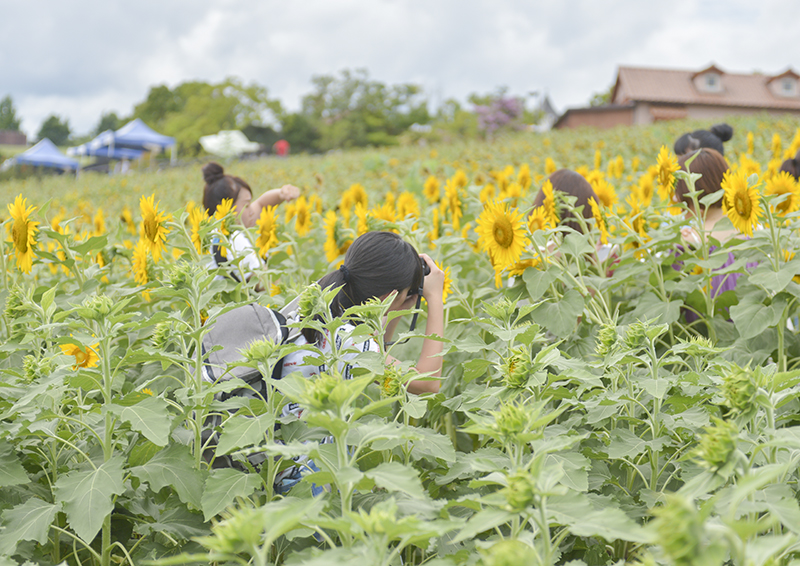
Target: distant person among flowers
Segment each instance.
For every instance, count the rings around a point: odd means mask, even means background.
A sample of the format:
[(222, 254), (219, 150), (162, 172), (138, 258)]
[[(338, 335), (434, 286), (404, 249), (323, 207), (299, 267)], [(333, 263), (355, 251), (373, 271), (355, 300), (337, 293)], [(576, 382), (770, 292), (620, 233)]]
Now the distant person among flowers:
[[(533, 200), (534, 211), (543, 205), (545, 213), (552, 225), (559, 224), (566, 225), (583, 234), (583, 228), (574, 213), (579, 211), (582, 217), (587, 220), (593, 218), (593, 213), (589, 202), (592, 198), (598, 204), (600, 200), (590, 184), (582, 175), (574, 171), (566, 169), (561, 169), (549, 176)], [(564, 196), (575, 197), (574, 207), (574, 211), (567, 206), (563, 198)]]
[[(716, 225), (727, 215), (722, 205), (726, 195), (705, 207), (698, 202), (704, 198), (723, 190), (722, 185), (729, 166), (724, 157), (714, 149), (703, 148), (679, 157), (678, 162), (681, 170), (703, 175), (695, 183), (695, 190), (700, 192), (697, 196), (699, 210), (695, 210), (694, 201), (688, 194), (690, 189), (682, 179), (677, 180), (673, 199), (677, 202), (682, 201), (687, 205), (689, 218), (701, 217), (706, 237), (723, 243), (737, 236), (739, 232), (736, 228), (720, 229)], [(727, 273), (712, 276), (710, 293), (713, 298), (726, 291), (734, 290), (742, 273)], [(699, 248), (702, 244), (701, 236), (695, 228), (686, 226), (681, 229), (682, 240), (692, 248)], [(717, 270), (723, 270), (733, 264), (736, 259), (733, 252), (729, 252), (727, 259)], [(687, 309), (683, 309), (687, 322), (692, 322), (698, 319), (697, 314)], [(717, 245), (709, 245), (709, 255), (717, 249)], [(673, 266), (677, 269), (683, 269), (683, 262), (679, 262)], [(755, 267), (756, 263), (748, 263), (747, 268)], [(683, 253), (683, 246), (679, 246), (678, 254)]]
[(733, 135), (733, 128), (727, 124), (723, 123), (712, 126), (709, 130), (697, 130), (693, 132), (684, 134), (674, 143), (674, 153), (678, 156), (687, 154), (702, 148), (708, 148), (716, 150), (719, 154), (724, 156), (724, 150), (723, 143), (730, 140)]
[[(263, 209), (296, 199), (300, 193), (300, 189), (295, 186), (287, 184), (279, 188), (268, 190), (253, 201), (252, 190), (247, 182), (238, 177), (225, 174), (222, 166), (212, 161), (202, 168), (205, 184), (203, 195), (203, 204), (208, 215), (212, 216), (227, 209), (234, 210), (241, 225), (246, 228), (254, 227)], [(240, 264), (240, 276), (249, 273), (262, 264), (249, 238), (242, 230), (236, 230), (230, 237), (231, 252), (233, 257), (247, 254)], [(227, 260), (227, 253), (217, 242), (213, 247), (212, 269), (218, 267)], [(241, 280), (236, 274), (232, 273), (232, 277)]]
[(793, 158), (786, 159), (782, 164), (778, 172), (786, 172), (788, 173), (797, 180), (800, 180), (800, 151), (799, 149)]
[(273, 148), (274, 153), (280, 157), (285, 157), (289, 155), (290, 145), (288, 141), (284, 139), (280, 139), (274, 143)]

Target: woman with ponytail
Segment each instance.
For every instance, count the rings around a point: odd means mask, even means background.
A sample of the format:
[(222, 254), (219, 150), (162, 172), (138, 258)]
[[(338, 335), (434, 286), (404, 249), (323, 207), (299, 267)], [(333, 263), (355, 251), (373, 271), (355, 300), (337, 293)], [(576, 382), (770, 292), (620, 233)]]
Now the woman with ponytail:
[(793, 158), (786, 159), (782, 164), (778, 172), (787, 172), (796, 180), (800, 179), (800, 149)]
[[(363, 304), (371, 299), (383, 300), (396, 293), (389, 311), (412, 309), (417, 301), (418, 293), (426, 299), (428, 308), (425, 334), (429, 336), (444, 336), (443, 298), (444, 274), (426, 254), (420, 254), (397, 234), (389, 232), (369, 232), (356, 239), (349, 248), (341, 267), (320, 279), (318, 283), (322, 289), (335, 288), (340, 289), (330, 304), (330, 313), (339, 318), (350, 307)], [(313, 344), (324, 353), (332, 351), (331, 340), (336, 340), (337, 348), (355, 347), (348, 335), (355, 327), (355, 323), (345, 323), (333, 338), (328, 334), (306, 329), (295, 344)], [(435, 377), (441, 376), (442, 362), (442, 342), (426, 337), (416, 367), (419, 373)], [(305, 378), (324, 372), (324, 367), (306, 363), (307, 351), (299, 350), (284, 357), (282, 376), (299, 371)], [(408, 383), (408, 391), (415, 394), (439, 391), (439, 381), (414, 380)], [(372, 338), (356, 346), (360, 351), (380, 351), (379, 345)], [(389, 322), (384, 339), (385, 343), (390, 342), (400, 317)], [(344, 379), (349, 378), (351, 366), (347, 363), (341, 369)], [(345, 359), (354, 359), (358, 354), (350, 353)]]
[[(296, 199), (299, 195), (299, 188), (289, 184), (267, 191), (253, 201), (252, 190), (247, 182), (238, 177), (225, 174), (222, 166), (212, 161), (202, 168), (205, 185), (203, 193), (203, 204), (209, 216), (213, 216), (224, 200), (231, 200), (240, 224), (246, 228), (254, 227), (263, 209)], [(262, 264), (249, 239), (243, 231), (235, 231), (230, 238), (233, 256), (246, 255), (240, 265), (240, 276), (250, 272)], [(213, 245), (213, 261), (210, 267), (216, 268), (226, 261), (218, 245)], [(230, 273), (237, 280), (241, 279), (234, 273)]]

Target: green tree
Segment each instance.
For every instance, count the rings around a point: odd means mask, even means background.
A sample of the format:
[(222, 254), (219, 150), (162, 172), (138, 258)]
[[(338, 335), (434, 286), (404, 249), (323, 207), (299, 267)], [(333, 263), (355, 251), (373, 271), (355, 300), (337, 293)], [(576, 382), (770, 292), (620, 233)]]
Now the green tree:
[(589, 104), (593, 107), (598, 106), (606, 105), (611, 103), (612, 99), (613, 90), (615, 85), (613, 84), (604, 91), (595, 93), (593, 94)]
[(199, 137), (215, 134), (221, 130), (242, 129), (250, 125), (266, 126), (283, 112), (279, 101), (268, 98), (267, 89), (257, 84), (245, 85), (236, 79), (230, 78), (218, 84), (211, 84), (199, 81), (182, 83), (171, 90), (163, 85), (151, 88), (146, 100), (135, 107), (133, 117), (138, 117), (158, 132), (175, 137), (182, 155), (195, 155), (200, 152)]
[(0, 102), (0, 130), (4, 130), (19, 131), (20, 127), (21, 121), (16, 115), (16, 111), (11, 96), (7, 94)]
[[(301, 113), (319, 134), (316, 144), (319, 150), (347, 147), (361, 147), (371, 145), (389, 145), (397, 143), (397, 136), (405, 131), (413, 123), (427, 123), (431, 118), (420, 86), (412, 84), (387, 85), (370, 79), (367, 70), (359, 69), (355, 71), (343, 70), (338, 78), (327, 74), (312, 77), (313, 92), (303, 98)], [(296, 127), (302, 123), (295, 119), (292, 126)]]
[(71, 132), (69, 124), (67, 119), (62, 120), (61, 118), (55, 115), (50, 115), (43, 123), (37, 135), (37, 139), (40, 140), (47, 138), (57, 146), (63, 146), (68, 142)]
[(107, 130), (118, 130), (122, 125), (123, 120), (113, 111), (103, 113), (97, 126), (94, 131), (95, 136)]

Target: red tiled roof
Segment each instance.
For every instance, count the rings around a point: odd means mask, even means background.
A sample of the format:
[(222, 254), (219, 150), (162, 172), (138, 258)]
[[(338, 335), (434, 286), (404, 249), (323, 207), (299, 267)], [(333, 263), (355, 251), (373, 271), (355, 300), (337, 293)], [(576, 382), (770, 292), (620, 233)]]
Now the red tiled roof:
[[(720, 92), (702, 92), (696, 88), (692, 78), (698, 75), (697, 71), (626, 67), (620, 67), (616, 84), (614, 90), (612, 102), (618, 104), (636, 101), (675, 104), (696, 104), (701, 105), (800, 110), (800, 97), (783, 97), (774, 95), (768, 87), (770, 80), (787, 74), (786, 72), (774, 77), (765, 75), (729, 73), (720, 71), (720, 79), (722, 88)], [(709, 67), (702, 72), (713, 69)]]

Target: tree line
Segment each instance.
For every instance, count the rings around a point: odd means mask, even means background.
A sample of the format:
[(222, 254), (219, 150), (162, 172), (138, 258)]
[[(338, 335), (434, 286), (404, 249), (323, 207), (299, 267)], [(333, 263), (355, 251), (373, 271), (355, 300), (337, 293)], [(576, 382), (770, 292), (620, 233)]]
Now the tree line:
[[(44, 119), (36, 139), (48, 138), (57, 145), (78, 145), (109, 129), (117, 129), (132, 119), (139, 118), (160, 133), (175, 137), (181, 155), (191, 157), (201, 153), (199, 138), (223, 130), (240, 129), (251, 139), (270, 149), (277, 139), (287, 139), (295, 152), (319, 152), (356, 147), (392, 145), (422, 137), (435, 141), (460, 138), (491, 137), (503, 130), (518, 129), (538, 121), (541, 111), (531, 107), (527, 98), (511, 96), (504, 87), (490, 94), (471, 94), (466, 106), (454, 99), (447, 99), (433, 112), (421, 86), (408, 83), (391, 85), (372, 79), (366, 69), (342, 70), (338, 75), (317, 75), (312, 78), (312, 91), (303, 97), (298, 111), (290, 112), (262, 86), (255, 83), (247, 84), (236, 78), (228, 78), (216, 84), (197, 81), (184, 82), (172, 88), (165, 85), (151, 87), (145, 100), (135, 105), (130, 116), (120, 116), (114, 112), (103, 112), (95, 129), (85, 135), (74, 135), (67, 119), (53, 114)], [(10, 95), (0, 101), (0, 130), (19, 130), (20, 123)]]

